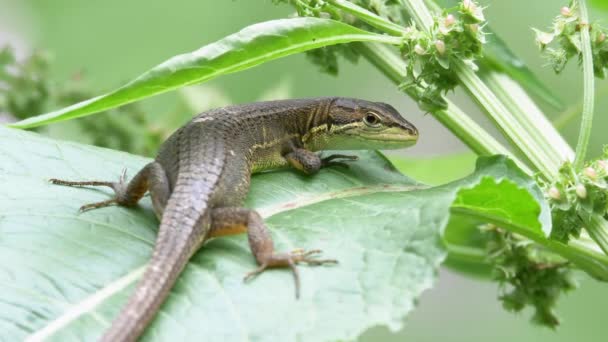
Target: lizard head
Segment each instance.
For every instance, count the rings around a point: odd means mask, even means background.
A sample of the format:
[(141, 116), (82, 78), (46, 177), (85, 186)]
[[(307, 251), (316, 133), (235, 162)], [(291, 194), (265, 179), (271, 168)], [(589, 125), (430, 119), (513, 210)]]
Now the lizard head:
[(384, 103), (366, 101), (358, 99), (339, 98), (334, 100), (329, 110), (327, 129), (318, 136), (317, 149), (397, 149), (414, 145), (418, 139), (418, 131), (415, 126), (403, 118), (394, 107)]

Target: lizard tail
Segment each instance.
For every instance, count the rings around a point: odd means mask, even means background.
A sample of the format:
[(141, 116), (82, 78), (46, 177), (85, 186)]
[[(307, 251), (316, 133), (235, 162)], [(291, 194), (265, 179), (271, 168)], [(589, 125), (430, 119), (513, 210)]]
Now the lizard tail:
[(143, 275), (127, 303), (100, 340), (104, 342), (119, 342), (136, 341), (154, 317), (159, 308), (167, 297), (172, 287), (191, 256), (200, 246), (208, 229), (210, 221), (209, 214), (200, 215), (201, 212), (206, 213), (206, 201), (195, 201), (200, 205), (196, 209), (192, 203), (186, 208), (182, 207), (177, 210), (173, 208), (180, 200), (171, 198), (164, 212), (152, 257)]

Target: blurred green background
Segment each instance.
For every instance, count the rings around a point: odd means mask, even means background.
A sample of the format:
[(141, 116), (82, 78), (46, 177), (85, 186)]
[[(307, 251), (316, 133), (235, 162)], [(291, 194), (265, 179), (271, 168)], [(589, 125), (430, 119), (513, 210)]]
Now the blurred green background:
[[(146, 1), (24, 0), (0, 0), (0, 48), (8, 43), (15, 47), (19, 56), (24, 56), (36, 50), (48, 51), (52, 59), (50, 79), (58, 84), (69, 82), (78, 74), (85, 79), (87, 87), (101, 93), (112, 89), (175, 54), (190, 51), (256, 22), (288, 16), (292, 10), (285, 6), (274, 6), (270, 0), (243, 0), (229, 1), (207, 0)], [(382, 327), (368, 331), (361, 340), (368, 341), (473, 341), (489, 339), (496, 341), (603, 341), (608, 302), (606, 287), (580, 274), (581, 288), (564, 298), (558, 308), (564, 324), (555, 332), (529, 324), (529, 312), (517, 315), (504, 312), (496, 298), (496, 284), (466, 278), (447, 270), (442, 270), (438, 284), (421, 298), (419, 308), (409, 316), (404, 331), (392, 333)], [(191, 92), (202, 107), (226, 102), (243, 103), (265, 98), (329, 96), (340, 95), (384, 101), (394, 105), (420, 128), (421, 141), (405, 154), (424, 157), (465, 152), (465, 148), (429, 115), (424, 115), (413, 102), (403, 95), (363, 60), (357, 65), (341, 63), (340, 77), (333, 77), (317, 72), (317, 67), (309, 63), (303, 55), (296, 55), (215, 80)], [(493, 29), (564, 102), (566, 108), (560, 110), (542, 106), (551, 119), (577, 108), (582, 98), (582, 80), (580, 70), (573, 62), (562, 75), (556, 76), (537, 51), (531, 27), (546, 28), (565, 1), (545, 0), (479, 1), (487, 6), (486, 15)], [(183, 99), (184, 92), (164, 95), (141, 103), (151, 126), (179, 126), (195, 112), (184, 106), (176, 106), (177, 99)], [(608, 126), (608, 116), (603, 115), (608, 104), (608, 81), (597, 80), (596, 116), (590, 154), (597, 155), (606, 139), (605, 131)], [(91, 142), (73, 122), (51, 126), (47, 133), (56, 137)], [(487, 122), (468, 100), (456, 92), (455, 99), (477, 120), (487, 126)], [(578, 130), (578, 118), (566, 124), (562, 131), (570, 143), (574, 144)], [(591, 17), (608, 22), (608, 13), (595, 10)]]

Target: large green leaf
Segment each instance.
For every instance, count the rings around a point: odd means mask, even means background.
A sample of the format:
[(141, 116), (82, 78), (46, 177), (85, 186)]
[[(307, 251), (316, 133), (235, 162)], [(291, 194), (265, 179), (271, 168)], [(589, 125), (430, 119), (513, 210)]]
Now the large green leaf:
[(293, 18), (268, 21), (249, 26), (240, 31), (192, 52), (175, 56), (151, 69), (125, 85), (111, 92), (56, 111), (30, 118), (11, 125), (11, 127), (28, 128), (88, 115), (110, 109), (184, 86), (207, 81), (219, 76), (239, 71), (285, 56), (329, 45), (359, 41), (374, 41), (395, 44), (400, 44), (401, 38), (374, 34), (334, 20), (314, 18)]
[[(542, 242), (549, 234), (552, 226), (550, 209), (541, 191), (532, 179), (516, 167), (512, 162), (501, 157), (479, 158), (476, 167), (476, 174), (486, 175), (472, 188), (462, 187), (452, 205), (450, 221), (443, 236), (449, 252), (447, 266), (465, 273), (489, 278), (491, 269), (486, 262), (486, 239), (478, 228), (482, 224), (489, 222), (511, 230)], [(503, 159), (501, 163), (497, 161)]]
[[(474, 175), (440, 187), (427, 188), (397, 172), (385, 158), (373, 152), (359, 152), (361, 159), (348, 169), (332, 168), (322, 170), (316, 177), (306, 177), (289, 170), (261, 174), (254, 177), (247, 205), (256, 208), (267, 220), (279, 249), (290, 250), (299, 247), (324, 249), (326, 256), (339, 259), (340, 265), (324, 267), (301, 267), (302, 297), (295, 300), (292, 276), (287, 270), (271, 270), (246, 285), (241, 277), (256, 266), (243, 235), (210, 240), (191, 260), (157, 318), (145, 335), (145, 340), (311, 340), (316, 341), (353, 339), (372, 326), (383, 324), (398, 330), (420, 294), (432, 285), (439, 265), (445, 256), (440, 234), (448, 222), (451, 202), (458, 196), (486, 211), (482, 203), (467, 198), (482, 196), (474, 191), (479, 183), (486, 191), (494, 191), (486, 176), (498, 180), (513, 174), (514, 164), (498, 157), (483, 160)], [(131, 175), (149, 160), (127, 154), (88, 146), (42, 138), (34, 134), (0, 127), (0, 259), (0, 340), (20, 340), (27, 336), (59, 341), (96, 338), (108, 325), (123, 303), (149, 257), (158, 225), (147, 198), (139, 209), (111, 207), (78, 214), (77, 209), (81, 204), (107, 199), (106, 190), (69, 188), (48, 184), (47, 178), (84, 179), (116, 179), (125, 166)], [(543, 235), (539, 224), (530, 226), (533, 234)], [(474, 192), (468, 196), (457, 193), (464, 188)], [(514, 181), (525, 189), (528, 179)], [(526, 200), (531, 196), (525, 191), (519, 195)], [(540, 213), (536, 204), (531, 214)]]

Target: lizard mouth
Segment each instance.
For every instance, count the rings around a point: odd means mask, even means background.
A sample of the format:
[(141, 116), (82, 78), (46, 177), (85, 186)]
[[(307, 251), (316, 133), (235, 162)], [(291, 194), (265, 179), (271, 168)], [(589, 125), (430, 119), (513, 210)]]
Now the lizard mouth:
[(359, 133), (363, 139), (387, 143), (395, 143), (408, 146), (414, 145), (417, 141), (419, 137), (418, 132), (414, 130), (401, 128), (402, 127), (390, 127), (381, 131), (375, 132), (363, 132)]

